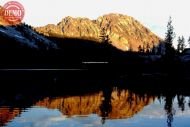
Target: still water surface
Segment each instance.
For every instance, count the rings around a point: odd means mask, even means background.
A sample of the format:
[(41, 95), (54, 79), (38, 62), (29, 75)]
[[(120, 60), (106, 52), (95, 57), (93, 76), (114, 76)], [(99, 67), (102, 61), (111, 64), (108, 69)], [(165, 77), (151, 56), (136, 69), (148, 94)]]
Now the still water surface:
[[(25, 86), (21, 84), (22, 90), (14, 93), (6, 92), (2, 93), (0, 97), (0, 126), (5, 127), (127, 127), (177, 127), (190, 127), (190, 98), (187, 93), (183, 94), (183, 91), (181, 94), (173, 92), (171, 93), (152, 93), (140, 91), (125, 87), (104, 85), (104, 87), (100, 84), (98, 87), (93, 84), (94, 80), (90, 80), (91, 85), (81, 85), (80, 87), (74, 88), (77, 85), (87, 83), (77, 77), (77, 79), (73, 77), (75, 80), (71, 80), (67, 78), (64, 81), (57, 78), (48, 77), (47, 82), (37, 81), (42, 78), (45, 79), (47, 78), (41, 77), (36, 79), (37, 82), (29, 83), (30, 79), (22, 81), (24, 85), (28, 84), (31, 87), (22, 88)], [(60, 80), (60, 83), (57, 87), (53, 82), (57, 84)], [(60, 84), (65, 84), (69, 84), (60, 87)], [(36, 84), (37, 85), (33, 88), (32, 84)], [(70, 86), (74, 81), (75, 85)], [(114, 80), (108, 80), (111, 82)], [(96, 83), (101, 83), (100, 81)]]
[(34, 103), (34, 104), (27, 108), (11, 107), (5, 105), (1, 105), (0, 110), (0, 121), (2, 126), (11, 127), (103, 127), (101, 126), (110, 127), (123, 127), (127, 126), (134, 127), (152, 127), (154, 124), (154, 127), (165, 127), (173, 125), (176, 127), (190, 127), (190, 109), (188, 104), (189, 100), (189, 97), (181, 97), (184, 104), (180, 105), (180, 101), (178, 97), (173, 98), (173, 105), (167, 109), (165, 97), (158, 98), (151, 96), (139, 96), (126, 90), (116, 91), (115, 89), (111, 94), (111, 100), (104, 100), (106, 99), (101, 91), (98, 93), (88, 95), (78, 96), (59, 97), (53, 98), (46, 97)]

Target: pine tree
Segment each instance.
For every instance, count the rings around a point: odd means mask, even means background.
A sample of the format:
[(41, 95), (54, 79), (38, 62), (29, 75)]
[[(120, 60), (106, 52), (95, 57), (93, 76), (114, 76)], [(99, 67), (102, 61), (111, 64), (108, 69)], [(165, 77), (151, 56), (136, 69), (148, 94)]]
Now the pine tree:
[(178, 42), (177, 47), (177, 51), (179, 54), (181, 45), (181, 40), (182, 40), (180, 36), (179, 35), (177, 42)]
[(185, 39), (183, 35), (182, 37), (181, 48), (181, 52), (183, 52), (186, 46), (185, 43)]
[(178, 53), (184, 52), (183, 51), (185, 48), (186, 47), (185, 43), (185, 39), (182, 35), (182, 37), (178, 37), (178, 41), (177, 48)]
[(145, 52), (146, 50), (146, 43), (144, 42), (143, 41), (142, 52)]
[(189, 49), (190, 47), (190, 36), (188, 39)]
[(106, 33), (106, 29), (104, 27), (100, 32), (100, 34), (99, 39), (103, 42), (110, 42), (109, 37)]
[(169, 19), (167, 26), (167, 30), (165, 38), (165, 58), (168, 60), (174, 58), (175, 52), (175, 50), (173, 46), (173, 41), (175, 37), (175, 35), (174, 28), (172, 24), (172, 20), (170, 16)]
[(152, 54), (156, 55), (157, 51), (156, 46), (154, 44), (151, 51)]
[(165, 41), (168, 46), (171, 47), (173, 46), (173, 41), (175, 37), (174, 27), (173, 27), (172, 23), (172, 19), (170, 16), (169, 19), (167, 26), (167, 30), (165, 38)]
[(146, 53), (150, 53), (150, 46), (148, 42), (146, 45)]
[(139, 50), (137, 51), (142, 53), (143, 51), (143, 49), (141, 45), (139, 45), (138, 49)]

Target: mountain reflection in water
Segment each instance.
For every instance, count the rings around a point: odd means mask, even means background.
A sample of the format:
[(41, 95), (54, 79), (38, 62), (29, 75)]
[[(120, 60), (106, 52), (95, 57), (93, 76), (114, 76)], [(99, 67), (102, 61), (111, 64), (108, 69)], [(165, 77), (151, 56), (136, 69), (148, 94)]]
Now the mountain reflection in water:
[[(68, 116), (79, 115), (87, 115), (95, 113), (101, 116), (107, 117), (109, 119), (115, 119), (132, 117), (135, 114), (142, 110), (144, 106), (148, 105), (149, 103), (153, 102), (154, 98), (155, 97), (150, 97), (144, 96), (146, 97), (141, 97), (133, 93), (131, 93), (127, 90), (120, 90), (122, 91), (113, 90), (112, 94), (111, 92), (110, 100), (104, 96), (102, 90), (101, 92), (90, 95), (79, 96), (67, 97), (50, 98), (48, 97), (36, 103), (35, 105), (44, 107), (52, 109), (59, 109), (62, 113), (63, 114)], [(108, 116), (104, 116), (106, 111)]]
[[(137, 89), (135, 85), (132, 87), (129, 85), (121, 85), (126, 83), (126, 79), (116, 80), (89, 79), (76, 77), (72, 75), (72, 80), (66, 76), (67, 78), (61, 76), (49, 74), (49, 77), (41, 77), (41, 80), (34, 75), (31, 82), (30, 78), (20, 79), (18, 75), (12, 80), (1, 80), (4, 85), (6, 84), (5, 91), (0, 94), (0, 126), (20, 127), (24, 126), (35, 127), (40, 127), (42, 123), (41, 124), (37, 124), (43, 117), (45, 126), (84, 126), (100, 126), (103, 124), (113, 126), (122, 126), (126, 125), (131, 126), (137, 126), (150, 127), (155, 124), (161, 125), (165, 124), (165, 126), (170, 127), (174, 125), (177, 127), (181, 127), (181, 122), (185, 126), (189, 126), (190, 124), (186, 118), (190, 118), (190, 110), (188, 109), (190, 105), (189, 93), (187, 91), (183, 92), (182, 90), (178, 91), (174, 91), (170, 89), (163, 90), (164, 88), (157, 92), (154, 93), (155, 89), (151, 88), (153, 92)], [(18, 81), (21, 86), (14, 87)], [(149, 81), (144, 80), (143, 84), (149, 83)], [(14, 88), (10, 90), (15, 92), (7, 92), (10, 88)], [(51, 123), (47, 124), (48, 120), (52, 120)], [(73, 123), (77, 120), (81, 121), (78, 123)], [(135, 79), (138, 80), (142, 80), (142, 77)], [(118, 85), (112, 85), (118, 83), (122, 83)], [(12, 84), (8, 86), (7, 82)], [(158, 121), (162, 119), (162, 122)], [(99, 124), (96, 124), (98, 120)], [(91, 121), (91, 123), (87, 122)]]

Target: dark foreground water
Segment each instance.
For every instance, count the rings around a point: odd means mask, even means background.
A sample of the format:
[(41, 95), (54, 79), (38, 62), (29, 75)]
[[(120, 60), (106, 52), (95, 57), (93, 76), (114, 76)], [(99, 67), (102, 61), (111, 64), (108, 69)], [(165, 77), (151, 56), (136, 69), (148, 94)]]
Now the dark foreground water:
[[(174, 115), (173, 117), (168, 119), (168, 115), (164, 109), (164, 99), (158, 100), (159, 99), (151, 100), (146, 104), (137, 103), (132, 109), (129, 105), (122, 103), (130, 103), (128, 102), (116, 102), (114, 106), (118, 106), (122, 105), (122, 107), (114, 107), (108, 114), (109, 116), (105, 119), (103, 118), (98, 110), (100, 105), (96, 104), (97, 99), (84, 98), (77, 97), (70, 98), (56, 98), (48, 100), (42, 100), (42, 102), (37, 102), (35, 105), (25, 109), (20, 109), (11, 107), (7, 107), (3, 106), (0, 108), (1, 114), (1, 121), (5, 126), (12, 127), (103, 127), (101, 126), (110, 127), (124, 127), (128, 126), (133, 127), (164, 127), (168, 126), (183, 127), (189, 127), (190, 125), (189, 118), (190, 120), (190, 109), (186, 104), (186, 108), (183, 112), (178, 106), (177, 98), (174, 98), (173, 107), (172, 111)], [(185, 98), (185, 101), (189, 101), (189, 98)], [(72, 99), (70, 103), (66, 101)], [(91, 102), (93, 104), (87, 104)], [(91, 105), (93, 107), (87, 107)], [(87, 101), (86, 103), (82, 101)], [(72, 106), (73, 102), (75, 104)]]
[(45, 70), (25, 70), (20, 71), (16, 70), (2, 70), (0, 74), (1, 93), (0, 94), (0, 126), (11, 127), (127, 127), (190, 127), (190, 90), (188, 86), (189, 77), (182, 78), (172, 77), (165, 74), (144, 74), (130, 75), (126, 74), (119, 75), (115, 75), (111, 73), (105, 73), (97, 75), (96, 73), (79, 70), (71, 70), (63, 71), (53, 70), (49, 71)]

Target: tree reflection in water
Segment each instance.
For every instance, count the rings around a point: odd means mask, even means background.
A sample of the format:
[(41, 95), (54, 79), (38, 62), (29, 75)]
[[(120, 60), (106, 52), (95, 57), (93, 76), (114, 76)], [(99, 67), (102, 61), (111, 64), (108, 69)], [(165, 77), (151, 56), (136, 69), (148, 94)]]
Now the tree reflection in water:
[[(187, 96), (182, 95), (178, 94), (180, 95), (170, 94), (168, 94), (163, 97), (165, 99), (165, 103), (164, 107), (167, 117), (167, 123), (168, 127), (172, 127), (173, 126), (172, 124), (174, 120), (174, 115), (175, 117), (176, 110), (173, 105), (174, 103), (175, 96), (177, 98), (178, 108), (183, 112), (185, 110), (185, 106), (187, 98)], [(189, 101), (188, 100), (187, 104), (190, 108), (190, 97), (188, 97)]]
[(102, 119), (101, 123), (102, 122), (103, 125), (105, 122), (106, 118), (107, 118), (109, 113), (110, 113), (112, 109), (111, 100), (112, 88), (108, 87), (108, 88), (103, 89), (103, 100), (101, 106), (100, 104), (100, 108)]
[[(190, 98), (187, 102), (187, 97), (190, 93), (183, 93), (183, 91), (179, 91), (182, 93), (177, 93), (176, 91), (172, 92), (168, 92), (168, 90), (159, 92), (155, 92), (150, 90), (148, 91), (144, 91), (134, 86), (128, 88), (128, 87), (108, 85), (110, 82), (103, 85), (91, 84), (83, 85), (85, 86), (79, 84), (73, 83), (76, 88), (74, 90), (73, 86), (67, 86), (62, 89), (62, 81), (61, 85), (55, 86), (51, 84), (43, 86), (36, 86), (36, 88), (33, 88), (35, 86), (26, 86), (31, 88), (35, 90), (35, 93), (29, 89), (25, 87), (17, 94), (10, 95), (6, 93), (2, 96), (0, 96), (0, 125), (4, 125), (12, 120), (24, 111), (23, 107), (26, 108), (33, 106), (39, 106), (44, 107), (50, 109), (57, 109), (64, 115), (71, 117), (77, 115), (85, 115), (96, 114), (102, 118), (102, 124), (105, 124), (106, 119), (115, 119), (130, 118), (144, 109), (144, 107), (152, 103), (156, 98), (159, 100), (164, 100), (164, 109), (167, 116), (167, 126), (172, 127), (176, 110), (174, 106), (174, 98), (176, 98), (178, 103), (178, 107), (181, 111), (185, 110), (186, 103), (190, 108)], [(21, 89), (16, 88), (17, 92)], [(59, 77), (56, 83), (59, 82)], [(70, 83), (70, 79), (68, 82)], [(80, 84), (84, 84), (83, 82)]]
[(165, 104), (164, 108), (166, 112), (167, 116), (167, 123), (168, 127), (172, 127), (173, 117), (175, 114), (175, 109), (173, 107), (173, 101), (175, 96), (174, 96), (170, 94), (168, 94), (165, 98)]

